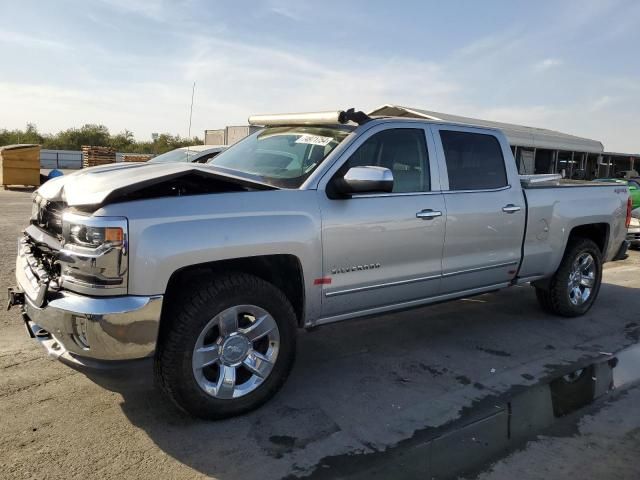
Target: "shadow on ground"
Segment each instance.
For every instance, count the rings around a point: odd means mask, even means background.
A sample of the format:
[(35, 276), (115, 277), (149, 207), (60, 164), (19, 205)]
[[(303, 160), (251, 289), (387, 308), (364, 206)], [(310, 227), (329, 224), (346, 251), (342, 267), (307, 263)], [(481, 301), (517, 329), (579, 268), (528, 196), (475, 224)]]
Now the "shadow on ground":
[(3, 189), (7, 191), (16, 192), (24, 192), (29, 193), (34, 191), (39, 187), (29, 186), (4, 186)]
[[(500, 292), (402, 313), (326, 326), (311, 333), (301, 332), (296, 366), (284, 388), (274, 399), (258, 410), (242, 417), (216, 422), (195, 420), (169, 404), (154, 387), (150, 362), (125, 371), (90, 373), (90, 378), (100, 385), (122, 395), (122, 410), (132, 423), (145, 431), (158, 447), (177, 460), (204, 474), (224, 479), (280, 478), (289, 475), (303, 475), (328, 469), (331, 457), (360, 454), (366, 463), (367, 454), (380, 452), (413, 437), (417, 431), (440, 427), (471, 413), (470, 408), (519, 386), (533, 385), (557, 371), (622, 348), (638, 341), (639, 289), (604, 283), (599, 298), (589, 315), (573, 319), (556, 318), (543, 313), (538, 307), (532, 288), (516, 287)], [(340, 476), (334, 465), (331, 476)]]

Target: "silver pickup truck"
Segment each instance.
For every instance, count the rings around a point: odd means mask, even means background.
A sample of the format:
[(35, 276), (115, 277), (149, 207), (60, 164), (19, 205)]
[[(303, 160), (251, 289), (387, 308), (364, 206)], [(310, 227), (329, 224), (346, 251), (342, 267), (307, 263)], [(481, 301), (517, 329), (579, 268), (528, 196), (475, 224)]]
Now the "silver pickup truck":
[(34, 195), (31, 221), (20, 240), (16, 267), (17, 287), (10, 292), (10, 305), (20, 305), (29, 331), (55, 358), (90, 367), (113, 366), (123, 360), (153, 357), (158, 384), (179, 407), (202, 418), (221, 418), (248, 411), (269, 399), (285, 381), (294, 361), (297, 329), (475, 295), (530, 282), (544, 311), (563, 316), (583, 315), (599, 295), (603, 262), (624, 258), (630, 209), (628, 190), (617, 184), (565, 181), (553, 176), (520, 177), (508, 142), (500, 130), (460, 124), (402, 118), (371, 118), (361, 112), (349, 111), (259, 116), (249, 122), (265, 127), (205, 164), (127, 164), (96, 167), (48, 181)]

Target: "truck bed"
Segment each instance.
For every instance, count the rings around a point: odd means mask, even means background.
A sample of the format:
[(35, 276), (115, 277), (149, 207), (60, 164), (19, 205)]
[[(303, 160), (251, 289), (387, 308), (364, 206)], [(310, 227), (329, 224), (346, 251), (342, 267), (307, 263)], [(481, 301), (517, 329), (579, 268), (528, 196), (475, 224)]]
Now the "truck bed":
[(604, 243), (603, 257), (606, 262), (614, 258), (620, 245), (613, 239), (623, 239), (626, 232), (625, 224), (626, 208), (628, 193), (626, 188), (616, 183), (605, 183), (558, 179), (523, 185), (523, 193), (527, 207), (527, 215), (526, 228), (523, 246), (523, 259), (519, 274), (521, 278), (541, 278), (546, 273), (555, 271), (560, 263), (570, 231), (579, 225), (590, 224), (602, 224)]
[(520, 175), (520, 182), (523, 189), (550, 188), (561, 188), (584, 187), (607, 187), (616, 186), (620, 187), (620, 184), (613, 182), (595, 182), (584, 180), (565, 179), (556, 174), (540, 174), (536, 175)]

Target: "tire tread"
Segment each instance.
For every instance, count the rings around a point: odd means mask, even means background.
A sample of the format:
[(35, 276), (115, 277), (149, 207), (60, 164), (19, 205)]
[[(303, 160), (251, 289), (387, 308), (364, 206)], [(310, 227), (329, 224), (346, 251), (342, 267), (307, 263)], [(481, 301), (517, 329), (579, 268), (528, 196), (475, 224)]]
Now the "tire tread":
[[(285, 294), (273, 285), (258, 277), (243, 273), (225, 273), (208, 279), (204, 276), (195, 277), (184, 285), (166, 308), (163, 321), (169, 321), (161, 333), (154, 361), (154, 372), (156, 383), (167, 397), (181, 410), (201, 418), (216, 419), (237, 415), (256, 408), (266, 401), (280, 389), (289, 374), (295, 358), (296, 316), (293, 307)], [(185, 356), (185, 346), (191, 341), (193, 324), (198, 322), (199, 315), (203, 309), (225, 297), (231, 292), (250, 292), (255, 298), (271, 298), (278, 302), (285, 312), (281, 319), (283, 324), (278, 324), (283, 337), (283, 328), (289, 329), (290, 353), (289, 358), (284, 359), (286, 363), (283, 373), (269, 385), (267, 390), (262, 392), (256, 401), (238, 408), (213, 409), (207, 408), (202, 398), (194, 399), (179, 386), (185, 374), (180, 360)], [(272, 379), (269, 376), (265, 383)]]
[[(539, 303), (543, 310), (549, 313), (565, 317), (575, 317), (585, 314), (592, 306), (599, 292), (602, 274), (602, 261), (599, 247), (591, 240), (586, 238), (578, 237), (570, 240), (562, 260), (558, 269), (551, 279), (548, 289), (536, 287), (536, 296)], [(571, 304), (567, 298), (566, 291), (560, 284), (560, 282), (566, 282), (573, 260), (577, 254), (586, 250), (591, 250), (597, 263), (597, 273), (596, 284), (587, 304), (584, 306), (577, 307)]]

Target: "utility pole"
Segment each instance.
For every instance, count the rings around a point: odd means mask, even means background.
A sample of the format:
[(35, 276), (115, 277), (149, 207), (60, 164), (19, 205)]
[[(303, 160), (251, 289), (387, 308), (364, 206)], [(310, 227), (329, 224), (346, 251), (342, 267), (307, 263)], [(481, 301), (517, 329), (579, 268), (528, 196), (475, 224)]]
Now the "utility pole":
[(196, 83), (194, 80), (192, 88), (192, 93), (190, 111), (189, 120), (188, 137), (191, 141), (191, 135), (192, 119), (193, 107), (195, 88)]

